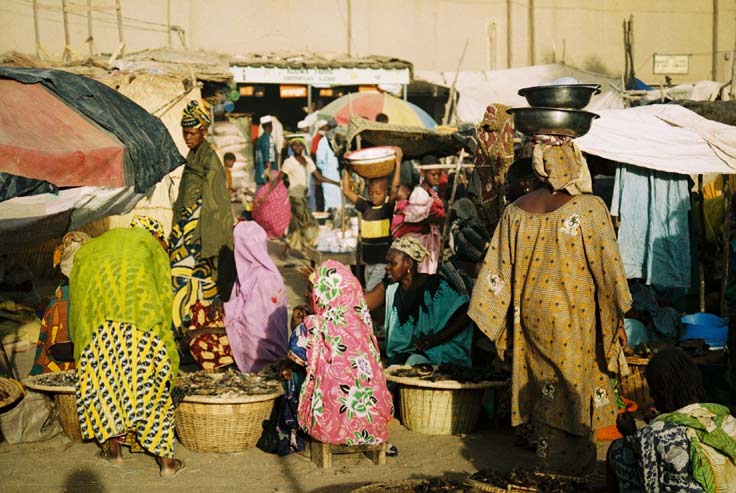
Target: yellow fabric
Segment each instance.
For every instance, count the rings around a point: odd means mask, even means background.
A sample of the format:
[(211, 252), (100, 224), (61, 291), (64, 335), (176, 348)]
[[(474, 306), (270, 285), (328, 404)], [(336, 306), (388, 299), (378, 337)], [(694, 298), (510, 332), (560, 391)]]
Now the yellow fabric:
[(390, 220), (388, 218), (380, 220), (369, 220), (371, 221), (361, 220), (361, 226), (360, 230), (362, 238), (384, 238), (390, 236)]
[(551, 186), (554, 191), (565, 190), (571, 195), (578, 195), (592, 192), (592, 181), (586, 160), (577, 145), (572, 140), (561, 140), (557, 138), (546, 136), (538, 136), (538, 138), (545, 138), (549, 139), (534, 145), (532, 158), (533, 169), (537, 178)]
[(623, 327), (623, 317), (631, 305), (631, 298), (615, 235), (606, 206), (599, 197), (583, 193), (555, 211), (544, 214), (527, 213), (514, 204), (508, 206), (496, 230), (474, 289), (468, 313), (483, 333), (495, 342), (501, 358), (510, 350), (512, 358), (512, 426), (535, 420), (579, 436), (614, 422), (616, 409), (608, 372), (625, 371), (620, 365), (622, 352), (616, 337), (617, 328)]

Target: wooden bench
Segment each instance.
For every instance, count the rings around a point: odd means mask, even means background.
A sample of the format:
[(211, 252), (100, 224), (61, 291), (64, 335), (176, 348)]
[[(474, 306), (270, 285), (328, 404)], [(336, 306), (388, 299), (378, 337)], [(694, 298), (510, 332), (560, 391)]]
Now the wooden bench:
[(386, 464), (386, 459), (387, 443), (383, 443), (376, 445), (358, 445), (354, 446), (340, 445), (333, 445), (311, 440), (310, 443), (310, 449), (311, 461), (319, 468), (330, 468), (332, 465), (332, 454), (344, 454), (363, 453), (376, 465), (382, 465)]

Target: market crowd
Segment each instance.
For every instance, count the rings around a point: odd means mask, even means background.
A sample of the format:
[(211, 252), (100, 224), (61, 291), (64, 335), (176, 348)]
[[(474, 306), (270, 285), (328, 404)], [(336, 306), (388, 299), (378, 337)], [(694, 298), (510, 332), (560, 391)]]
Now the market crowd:
[[(197, 101), (188, 104), (180, 124), (189, 150), (169, 236), (155, 219), (136, 216), (128, 228), (110, 230), (95, 239), (77, 232), (66, 235), (56, 257), (65, 277), (44, 319), (35, 373), (74, 368), (78, 377), (77, 404), (83, 438), (98, 440), (108, 461), (123, 463), (123, 445), (155, 455), (162, 476), (175, 476), (185, 465), (174, 457), (174, 406), (170, 392), (183, 362), (210, 372), (233, 366), (243, 372), (256, 372), (278, 363), (285, 391), (277, 412), (278, 454), (303, 450), (307, 437), (333, 444), (375, 444), (389, 441), (387, 425), (394, 413), (393, 396), (383, 372), (384, 365), (452, 365), (468, 368), (486, 366), (491, 358), (510, 372), (510, 420), (537, 454), (543, 471), (581, 477), (596, 470), (596, 432), (615, 425), (622, 436), (611, 445), (607, 456), (610, 491), (731, 491), (736, 482), (736, 423), (724, 406), (707, 403), (699, 368), (679, 349), (663, 350), (651, 359), (645, 374), (658, 415), (642, 426), (619, 408), (614, 379), (626, 374), (624, 321), (633, 304), (608, 206), (593, 191), (587, 161), (570, 138), (536, 139), (530, 160), (498, 155), (499, 146), (513, 147), (507, 116), (500, 105), (491, 106), (478, 128), (477, 174), (491, 170), (490, 195), (479, 203), (467, 184), (450, 188), (440, 160), (431, 155), (421, 158), (419, 181), (404, 172), (401, 148), (390, 176), (371, 180), (360, 190), (347, 167), (341, 173), (334, 122), (318, 121), (311, 143), (300, 136), (290, 140), (288, 157), (282, 161), (273, 137), (271, 116), (260, 119), (263, 132), (256, 144), (254, 180), (257, 188), (252, 216), (232, 219), (227, 170), (206, 138), (210, 116)], [(363, 268), (356, 270), (331, 260), (314, 267), (309, 274), (307, 302), (288, 313), (284, 280), (268, 253), (268, 238), (285, 236), (286, 252), (314, 245), (320, 229), (312, 213), (318, 185), (327, 211), (342, 194), (359, 213)], [(450, 258), (444, 258), (442, 230), (448, 229)], [(288, 229), (278, 226), (278, 216), (288, 217)], [(463, 190), (449, 203), (449, 188)]]

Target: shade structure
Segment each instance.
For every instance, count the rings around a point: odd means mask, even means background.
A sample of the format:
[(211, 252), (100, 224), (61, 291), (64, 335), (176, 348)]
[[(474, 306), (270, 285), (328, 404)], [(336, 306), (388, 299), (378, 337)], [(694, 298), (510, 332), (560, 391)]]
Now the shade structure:
[(59, 187), (94, 186), (121, 187), (125, 185), (124, 166), (125, 146), (115, 137), (81, 115), (40, 84), (25, 84), (9, 79), (0, 79), (0, 171), (24, 177), (47, 181)]
[(323, 118), (334, 118), (338, 124), (347, 125), (352, 117), (361, 117), (375, 122), (376, 115), (382, 113), (388, 116), (389, 123), (393, 125), (414, 126), (433, 130), (437, 125), (430, 115), (414, 104), (384, 93), (360, 93), (354, 94), (350, 93), (335, 100), (320, 110), (319, 115)]

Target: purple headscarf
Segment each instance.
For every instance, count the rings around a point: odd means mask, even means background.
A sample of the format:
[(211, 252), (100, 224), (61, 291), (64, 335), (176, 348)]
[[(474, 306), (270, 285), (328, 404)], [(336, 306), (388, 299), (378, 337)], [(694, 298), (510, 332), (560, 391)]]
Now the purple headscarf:
[(268, 254), (267, 235), (263, 228), (253, 221), (246, 221), (238, 224), (234, 230), (235, 259), (237, 271), (237, 277), (230, 299), (225, 305), (225, 325), (234, 358), (239, 369), (243, 372), (257, 372), (265, 366), (286, 356), (288, 343), (286, 292), (282, 277)]

